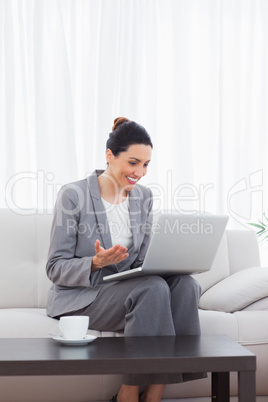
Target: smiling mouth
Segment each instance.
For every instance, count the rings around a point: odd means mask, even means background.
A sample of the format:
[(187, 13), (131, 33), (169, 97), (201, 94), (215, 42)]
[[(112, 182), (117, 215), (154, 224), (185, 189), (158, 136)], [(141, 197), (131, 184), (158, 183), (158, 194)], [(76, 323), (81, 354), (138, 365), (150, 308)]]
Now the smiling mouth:
[(134, 184), (138, 181), (138, 179), (134, 179), (130, 177), (126, 176), (128, 177), (126, 177), (129, 183)]

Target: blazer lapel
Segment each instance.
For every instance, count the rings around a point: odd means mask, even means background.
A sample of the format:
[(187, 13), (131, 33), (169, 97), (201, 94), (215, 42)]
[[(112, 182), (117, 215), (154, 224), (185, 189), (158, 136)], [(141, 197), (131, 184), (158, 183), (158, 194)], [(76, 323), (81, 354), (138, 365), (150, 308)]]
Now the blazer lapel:
[(102, 241), (104, 249), (112, 248), (112, 242), (108, 222), (107, 217), (104, 206), (102, 202), (98, 184), (97, 176), (98, 176), (104, 171), (100, 170), (96, 170), (95, 172), (91, 174), (88, 178), (88, 185), (91, 196), (92, 201), (98, 226), (97, 230), (99, 231), (100, 237)]
[(141, 219), (141, 203), (140, 201), (142, 197), (142, 194), (140, 194), (138, 189), (136, 186), (134, 189), (129, 192), (129, 211), (130, 223), (133, 239), (133, 247), (136, 247), (138, 242), (138, 235), (140, 231)]

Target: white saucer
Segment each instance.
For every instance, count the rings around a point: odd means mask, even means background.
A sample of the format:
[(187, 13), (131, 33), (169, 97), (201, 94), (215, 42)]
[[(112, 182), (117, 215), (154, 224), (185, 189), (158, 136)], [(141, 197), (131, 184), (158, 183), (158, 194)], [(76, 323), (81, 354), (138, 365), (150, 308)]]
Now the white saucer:
[(98, 337), (91, 335), (87, 335), (82, 339), (65, 339), (63, 336), (59, 335), (57, 336), (53, 336), (52, 340), (53, 339), (58, 342), (64, 345), (76, 346), (79, 345), (85, 345), (95, 340)]

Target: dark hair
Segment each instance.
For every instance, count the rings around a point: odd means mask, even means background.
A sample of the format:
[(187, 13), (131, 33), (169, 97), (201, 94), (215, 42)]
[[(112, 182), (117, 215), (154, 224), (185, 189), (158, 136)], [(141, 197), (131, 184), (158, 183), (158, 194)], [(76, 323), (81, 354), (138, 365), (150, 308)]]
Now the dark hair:
[(114, 120), (114, 124), (112, 130), (106, 143), (106, 150), (109, 149), (111, 150), (114, 156), (118, 156), (122, 152), (126, 152), (130, 145), (139, 144), (150, 145), (153, 149), (153, 145), (150, 137), (148, 133), (144, 127), (124, 117), (119, 117)]

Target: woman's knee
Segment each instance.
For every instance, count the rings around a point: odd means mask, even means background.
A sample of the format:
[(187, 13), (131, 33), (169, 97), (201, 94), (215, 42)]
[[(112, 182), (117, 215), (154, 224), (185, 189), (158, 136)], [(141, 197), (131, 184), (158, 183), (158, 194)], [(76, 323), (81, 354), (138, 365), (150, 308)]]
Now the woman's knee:
[(129, 300), (137, 300), (141, 301), (146, 304), (156, 306), (162, 303), (170, 303), (170, 290), (168, 285), (166, 281), (161, 277), (152, 275), (153, 276), (144, 277), (142, 282), (131, 292)]
[(190, 276), (189, 275), (191, 286), (193, 289), (195, 293), (197, 298), (199, 299), (201, 295), (201, 287), (199, 283), (193, 278)]
[(170, 299), (170, 289), (167, 283), (164, 278), (161, 277), (156, 275), (153, 275), (149, 277), (148, 282), (148, 291), (157, 298), (162, 297)]
[(201, 288), (198, 282), (193, 278), (189, 275), (176, 275), (178, 276), (174, 276), (167, 279), (167, 282), (170, 288), (172, 294), (173, 292), (177, 293), (177, 292), (182, 295), (194, 295), (197, 297), (195, 298), (200, 298), (201, 292)]
[(186, 286), (192, 289), (199, 295), (200, 295), (201, 291), (201, 287), (199, 283), (192, 277), (189, 275), (184, 275), (183, 274), (182, 279), (184, 283), (184, 286)]

